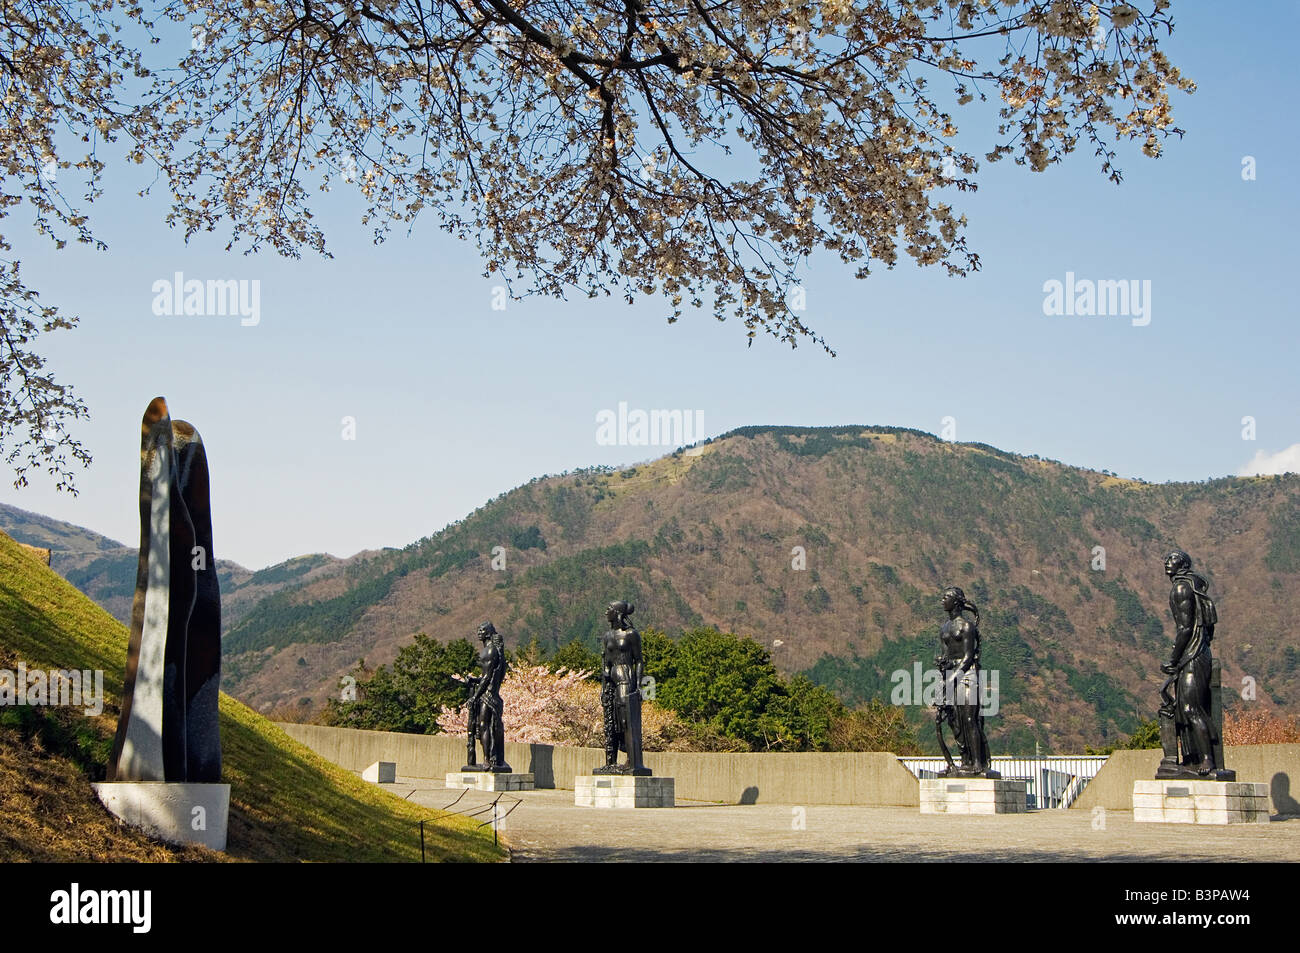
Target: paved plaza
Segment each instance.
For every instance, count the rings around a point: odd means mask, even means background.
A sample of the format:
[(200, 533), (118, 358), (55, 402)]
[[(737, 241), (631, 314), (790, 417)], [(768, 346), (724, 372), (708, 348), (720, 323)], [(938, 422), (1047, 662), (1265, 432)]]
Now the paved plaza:
[(951, 861), (969, 860), (1036, 861), (1300, 861), (1300, 818), (1220, 827), (1135, 823), (1130, 811), (1042, 810), (1020, 815), (972, 816), (920, 815), (918, 808), (756, 804), (719, 804), (678, 800), (677, 808), (621, 810), (576, 807), (572, 790), (545, 790), (500, 794), (445, 789), (441, 780), (402, 778), (384, 789), (422, 805), (478, 815), (490, 822), (492, 800), (499, 797), (499, 813), (515, 805), (500, 826), (501, 837), (511, 848), (513, 861), (622, 861), (626, 862)]

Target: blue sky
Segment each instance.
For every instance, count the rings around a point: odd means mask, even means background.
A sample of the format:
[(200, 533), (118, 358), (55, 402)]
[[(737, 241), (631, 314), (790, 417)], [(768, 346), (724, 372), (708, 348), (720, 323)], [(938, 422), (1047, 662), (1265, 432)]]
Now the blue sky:
[[(1296, 375), (1296, 211), (1293, 43), (1300, 7), (1288, 1), (1224, 13), (1206, 2), (1175, 4), (1177, 29), (1165, 49), (1199, 90), (1174, 96), (1175, 117), (1188, 134), (1150, 161), (1133, 144), (1120, 147), (1123, 185), (1109, 183), (1086, 148), (1040, 175), (1006, 162), (980, 165), (978, 193), (954, 198), (984, 269), (965, 280), (903, 262), (862, 282), (830, 255), (814, 259), (805, 277), (806, 319), (839, 353), (761, 339), (747, 349), (744, 326), (699, 313), (666, 325), (666, 307), (653, 301), (527, 299), (498, 312), (475, 249), (437, 232), (433, 217), (375, 247), (352, 199), (337, 192), (317, 202), (335, 258), (227, 254), (224, 235), (185, 243), (163, 223), (164, 203), (134, 195), (144, 183), (132, 169), (113, 163), (90, 221), (110, 250), (54, 249), (22, 232), (23, 213), (11, 214), (5, 230), (44, 301), (81, 317), (80, 326), (39, 343), (57, 379), (74, 385), (93, 414), (77, 431), (95, 458), (74, 499), (38, 480), (21, 492), (4, 485), (0, 500), (136, 543), (139, 418), (153, 395), (167, 396), (173, 415), (195, 423), (209, 448), (216, 554), (255, 568), (299, 554), (405, 545), (533, 477), (596, 464), (622, 465), (657, 456), (670, 447), (601, 446), (595, 415), (618, 406), (702, 411), (706, 436), (750, 424), (882, 424), (940, 432), (945, 417), (955, 418), (956, 438), (1154, 481), (1195, 480), (1238, 473), (1258, 454), (1274, 455), (1300, 444), (1300, 375)], [(179, 271), (188, 278), (259, 279), (260, 323), (244, 328), (237, 316), (155, 316), (153, 284)], [(1078, 279), (1151, 281), (1150, 324), (1138, 328), (1125, 316), (1045, 316), (1043, 285), (1069, 272)], [(980, 156), (993, 141), (993, 129), (961, 114), (963, 145)], [(1256, 180), (1242, 179), (1244, 156), (1255, 158)], [(1256, 440), (1241, 438), (1245, 416), (1255, 418)], [(342, 440), (345, 416), (356, 421), (356, 440)]]

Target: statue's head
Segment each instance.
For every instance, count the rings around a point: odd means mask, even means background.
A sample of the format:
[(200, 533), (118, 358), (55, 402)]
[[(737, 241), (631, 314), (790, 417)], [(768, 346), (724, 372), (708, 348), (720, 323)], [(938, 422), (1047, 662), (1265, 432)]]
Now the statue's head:
[(1167, 555), (1164, 561), (1165, 570), (1168, 576), (1173, 577), (1187, 572), (1191, 570), (1192, 565), (1190, 557), (1184, 552), (1180, 550), (1174, 550)]
[(616, 628), (623, 628), (627, 619), (634, 611), (634, 606), (624, 601), (617, 601), (609, 604), (607, 608), (607, 620), (611, 627)]
[(486, 642), (498, 633), (494, 626), (490, 621), (485, 621), (478, 627), (477, 634), (480, 641)]
[(959, 608), (965, 605), (967, 601), (963, 590), (959, 587), (952, 586), (945, 589), (942, 596), (942, 605), (945, 611), (951, 611)]

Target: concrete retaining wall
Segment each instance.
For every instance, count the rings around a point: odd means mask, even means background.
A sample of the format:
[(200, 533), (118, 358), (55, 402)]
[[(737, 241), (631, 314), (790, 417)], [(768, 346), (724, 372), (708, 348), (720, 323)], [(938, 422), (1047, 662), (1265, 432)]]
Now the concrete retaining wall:
[[(1300, 744), (1273, 744), (1269, 745), (1231, 746), (1225, 748), (1226, 766), (1235, 770), (1239, 781), (1268, 783), (1272, 814), (1300, 815), (1300, 748)], [(1109, 810), (1132, 810), (1133, 781), (1153, 779), (1162, 753), (1159, 749), (1129, 751), (1124, 749), (1113, 753), (1072, 807), (1086, 811), (1100, 805)]]
[[(677, 799), (728, 803), (847, 804), (874, 806), (919, 806), (919, 783), (893, 754), (876, 752), (817, 753), (666, 753), (647, 753), (644, 760), (657, 776), (674, 776)], [(438, 735), (419, 735), (283, 723), (282, 730), (320, 755), (349, 770), (360, 772), (375, 761), (395, 761), (400, 776), (442, 779), (446, 773), (459, 771), (465, 762), (465, 739)], [(589, 774), (593, 768), (604, 763), (603, 750), (507, 743), (505, 757), (515, 771), (535, 774), (536, 787), (572, 789), (574, 776)]]

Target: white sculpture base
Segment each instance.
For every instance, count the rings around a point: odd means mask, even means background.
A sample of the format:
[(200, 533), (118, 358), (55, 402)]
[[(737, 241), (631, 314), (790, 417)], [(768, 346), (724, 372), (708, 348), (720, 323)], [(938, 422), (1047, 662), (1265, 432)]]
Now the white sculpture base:
[(1138, 780), (1134, 782), (1132, 798), (1135, 822), (1207, 824), (1268, 823), (1270, 807), (1268, 785), (1260, 782), (1226, 782), (1202, 780), (1162, 779), (1158, 780)]
[(1023, 781), (975, 777), (977, 778), (936, 778), (920, 780), (920, 813), (930, 814), (994, 815), (993, 814), (1027, 813), (1027, 783)]
[(675, 806), (675, 779), (671, 777), (616, 775), (590, 775), (575, 777), (575, 806), (605, 808), (670, 808)]
[(373, 783), (396, 783), (396, 766), (394, 762), (376, 761), (362, 771), (362, 780)]
[(445, 774), (445, 784), (446, 788), (469, 789), (491, 792), (516, 791), (534, 791), (534, 775), (519, 773), (497, 773), (485, 772), (455, 772)]
[(104, 782), (91, 785), (101, 801), (110, 812), (126, 823), (162, 840), (176, 844), (198, 844), (219, 851), (225, 851), (231, 785), (214, 783)]

